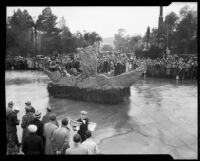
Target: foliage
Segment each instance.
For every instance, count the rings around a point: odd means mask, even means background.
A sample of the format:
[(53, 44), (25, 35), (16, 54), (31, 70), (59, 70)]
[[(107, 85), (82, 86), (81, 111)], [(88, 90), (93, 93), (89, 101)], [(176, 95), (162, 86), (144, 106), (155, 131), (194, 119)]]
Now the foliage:
[[(61, 23), (60, 27), (57, 27), (57, 16), (53, 14), (51, 8), (47, 6), (38, 17), (38, 18), (35, 24), (32, 17), (29, 14), (27, 10), (22, 11), (19, 9), (13, 13), (12, 17), (7, 17), (6, 24), (6, 55), (21, 55), (23, 56), (39, 54), (44, 54), (46, 55), (51, 54), (55, 51), (66, 54), (76, 52), (76, 49), (92, 45), (93, 46), (98, 45), (98, 51), (99, 49), (100, 43), (102, 40), (101, 36), (95, 32), (86, 32), (82, 33), (78, 31), (75, 33), (71, 33), (69, 28), (65, 24), (64, 18), (61, 18)], [(162, 52), (168, 47), (173, 54), (192, 54), (197, 53), (197, 11), (185, 6), (180, 11), (179, 15), (172, 12), (165, 16), (164, 26), (163, 24), (164, 29), (162, 35), (158, 35), (158, 29), (154, 29), (150, 30), (148, 26), (145, 36), (135, 35), (133, 36), (127, 35), (125, 29), (119, 29), (117, 33), (114, 37), (114, 41), (115, 51), (119, 51), (123, 53), (135, 53), (139, 56), (141, 54), (146, 52), (153, 57), (160, 56), (157, 52)], [(112, 50), (112, 48), (106, 45), (101, 49), (106, 50)]]
[(107, 44), (106, 44), (102, 46), (101, 51), (113, 51), (113, 47), (111, 45)]
[(99, 44), (102, 39), (98, 33), (94, 32), (86, 32), (83, 34), (78, 31), (77, 33), (71, 33), (69, 28), (65, 25), (65, 21), (63, 17), (61, 18), (59, 27), (57, 27), (57, 16), (53, 14), (50, 7), (46, 7), (38, 17), (35, 23), (32, 18), (26, 10), (22, 12), (19, 8), (16, 13), (14, 12), (13, 16), (7, 18), (6, 25), (6, 55), (21, 55), (23, 56), (40, 54), (47, 55), (51, 54), (55, 51), (67, 54), (76, 52), (76, 49), (82, 47), (86, 47), (91, 45), (95, 45), (95, 42)]
[(135, 52), (135, 47), (136, 49), (137, 43), (143, 38), (139, 35), (132, 36), (126, 35), (125, 36), (126, 31), (123, 29), (119, 29), (117, 34), (115, 34), (114, 44), (115, 46), (115, 50), (118, 51), (122, 52), (123, 53), (131, 53)]
[(6, 54), (13, 55), (26, 55), (29, 53), (34, 53), (34, 47), (32, 41), (32, 27), (33, 21), (31, 17), (25, 9), (23, 12), (19, 9), (18, 8), (17, 12), (14, 12), (13, 16), (7, 19), (6, 28)]

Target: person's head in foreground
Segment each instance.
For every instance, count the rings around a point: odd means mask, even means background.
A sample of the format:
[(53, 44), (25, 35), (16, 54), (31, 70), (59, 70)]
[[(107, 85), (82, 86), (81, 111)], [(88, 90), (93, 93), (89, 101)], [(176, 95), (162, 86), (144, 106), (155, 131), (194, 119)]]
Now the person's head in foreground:
[(8, 107), (11, 108), (12, 108), (14, 104), (13, 101), (9, 101), (11, 102), (8, 102)]
[(87, 118), (87, 114), (89, 114), (85, 111), (81, 111), (80, 114), (81, 119), (86, 119)]
[(66, 118), (65, 117), (62, 121), (62, 125), (63, 127), (67, 127), (68, 123), (68, 119)]
[(91, 138), (92, 134), (93, 133), (89, 130), (87, 130), (85, 134), (86, 139)]
[(50, 121), (56, 121), (56, 114), (55, 113), (51, 113), (50, 116)]
[(73, 138), (74, 143), (79, 144), (77, 143), (81, 143), (81, 136), (79, 134), (75, 134)]

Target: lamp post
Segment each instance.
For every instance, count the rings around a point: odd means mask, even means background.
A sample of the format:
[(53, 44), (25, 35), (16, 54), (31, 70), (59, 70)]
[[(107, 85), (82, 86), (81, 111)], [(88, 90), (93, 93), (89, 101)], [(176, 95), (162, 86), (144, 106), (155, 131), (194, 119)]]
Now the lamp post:
[(34, 26), (34, 30), (35, 44), (35, 52), (37, 56), (37, 29), (36, 25), (37, 19), (36, 17), (33, 17)]

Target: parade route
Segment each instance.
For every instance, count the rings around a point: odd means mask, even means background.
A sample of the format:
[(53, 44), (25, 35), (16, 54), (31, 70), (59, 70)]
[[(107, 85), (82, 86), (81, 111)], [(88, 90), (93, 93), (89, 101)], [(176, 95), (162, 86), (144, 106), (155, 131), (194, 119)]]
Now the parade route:
[[(197, 159), (197, 82), (194, 80), (178, 80), (180, 81), (163, 79), (141, 78), (136, 84), (131, 87), (131, 96), (128, 102), (116, 105), (107, 105), (83, 102), (65, 99), (59, 99), (48, 96), (47, 88), (48, 79), (42, 72), (34, 71), (32, 72), (28, 71), (6, 72), (5, 82), (6, 84), (6, 102), (12, 100), (20, 109), (18, 117), (20, 121), (25, 112), (24, 104), (27, 100), (31, 101), (36, 110), (40, 110), (42, 113), (42, 117), (46, 112), (46, 107), (50, 104), (57, 115), (59, 121), (66, 116), (76, 120), (79, 116), (79, 112), (83, 110), (87, 111), (89, 119), (93, 122), (97, 123), (97, 127), (93, 134), (93, 138), (98, 144), (102, 154), (169, 154), (175, 159)], [(19, 141), (21, 138), (21, 126), (18, 126), (18, 133)], [(70, 146), (72, 144), (72, 138), (75, 133), (72, 129)]]

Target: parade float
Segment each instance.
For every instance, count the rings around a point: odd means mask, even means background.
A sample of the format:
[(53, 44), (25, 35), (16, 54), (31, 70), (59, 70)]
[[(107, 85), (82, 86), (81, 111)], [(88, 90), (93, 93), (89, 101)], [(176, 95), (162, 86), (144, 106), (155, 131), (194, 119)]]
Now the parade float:
[(47, 74), (51, 81), (48, 85), (47, 88), (50, 96), (61, 98), (65, 98), (84, 101), (108, 104), (115, 104), (123, 102), (129, 98), (130, 94), (130, 87), (139, 79), (146, 69), (144, 65), (132, 71), (115, 76), (107, 76), (103, 74), (97, 74), (97, 63), (98, 65), (97, 55), (93, 47), (89, 46), (89, 47), (78, 50), (80, 58), (80, 66), (83, 72), (77, 76), (71, 75), (68, 77), (62, 76), (59, 71), (52, 72), (43, 66), (40, 66), (46, 74)]

